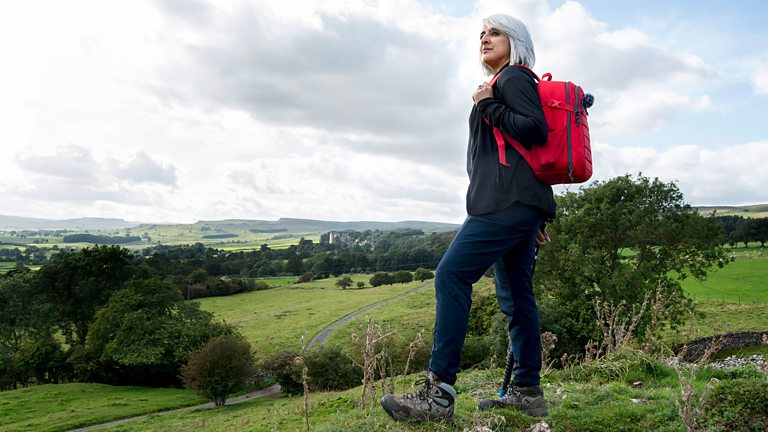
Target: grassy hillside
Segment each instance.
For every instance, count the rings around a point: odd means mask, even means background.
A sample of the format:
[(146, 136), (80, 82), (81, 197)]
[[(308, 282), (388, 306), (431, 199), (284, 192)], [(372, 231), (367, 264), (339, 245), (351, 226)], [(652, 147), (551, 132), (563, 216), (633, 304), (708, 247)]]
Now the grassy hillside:
[[(329, 279), (230, 296), (200, 299), (201, 308), (213, 312), (217, 318), (236, 325), (254, 348), (256, 355), (261, 358), (285, 350), (301, 350), (301, 336), (305, 335), (307, 343), (322, 329), (343, 316), (368, 305), (396, 296), (420, 286), (419, 282), (381, 286), (376, 288), (354, 289), (342, 290), (335, 286), (336, 278)], [(371, 275), (354, 275), (352, 280), (367, 282)], [(434, 292), (428, 286), (423, 291)]]
[(134, 387), (118, 387), (99, 384), (71, 383), (67, 384), (43, 385), (10, 391), (0, 392), (0, 432), (35, 431), (63, 431), (86, 425), (114, 420), (184, 406), (207, 402), (189, 390), (161, 388), (157, 389)]
[[(626, 352), (611, 359), (548, 374), (544, 378), (544, 386), (551, 414), (544, 419), (554, 431), (683, 431), (683, 425), (677, 413), (674, 402), (679, 386), (676, 372), (661, 362), (635, 352)], [(513, 410), (498, 409), (488, 412), (478, 412), (475, 407), (478, 398), (495, 396), (502, 370), (461, 372), (456, 385), (458, 396), (454, 422), (396, 422), (390, 419), (378, 405), (381, 389), (377, 389), (377, 397), (365, 410), (359, 410), (360, 388), (342, 392), (310, 394), (309, 423), (313, 431), (468, 431), (485, 425), (495, 431), (521, 431), (539, 421)], [(194, 430), (221, 431), (291, 431), (304, 430), (301, 398), (284, 398), (277, 401), (257, 401), (215, 410), (200, 410), (155, 417), (107, 429), (111, 431), (171, 431)], [(749, 381), (736, 381), (754, 386), (759, 390), (768, 386), (768, 378), (751, 367), (730, 372), (702, 371), (696, 379), (696, 388), (700, 391), (713, 376), (721, 380), (721, 389), (735, 378), (749, 378)], [(698, 418), (703, 423), (726, 422), (710, 409)], [(639, 381), (643, 384), (635, 388), (631, 384)]]
[[(555, 430), (582, 431), (611, 431), (684, 430), (674, 407), (674, 396), (679, 390), (676, 372), (657, 361), (633, 352), (615, 359), (550, 373), (544, 377), (551, 414), (546, 420)], [(215, 313), (217, 317), (237, 325), (253, 344), (258, 358), (286, 349), (299, 350), (302, 333), (309, 340), (321, 329), (342, 316), (370, 304), (395, 297), (417, 287), (419, 283), (371, 288), (342, 290), (335, 286), (336, 278), (225, 297), (200, 299), (202, 307)], [(0, 393), (0, 431), (61, 430), (196, 403), (198, 397), (185, 390), (121, 388), (91, 384), (64, 384)], [(473, 407), (477, 399), (495, 394), (501, 370), (462, 372), (457, 386), (460, 392), (456, 421), (452, 424), (422, 424), (394, 423), (376, 404), (372, 410), (361, 411), (356, 408), (361, 390), (312, 394), (310, 398), (310, 423), (315, 431), (366, 431), (381, 430), (404, 431), (463, 431), (485, 424), (495, 431), (523, 430), (533, 423), (532, 419), (516, 412), (477, 413)], [(696, 337), (729, 331), (768, 329), (768, 310), (765, 281), (768, 277), (768, 258), (759, 254), (748, 259), (741, 253), (741, 259), (710, 275), (705, 282), (685, 281), (684, 290), (695, 297), (700, 314), (695, 321)], [(303, 430), (300, 398), (283, 398), (278, 400), (260, 400), (214, 410), (195, 410), (157, 416), (108, 429), (123, 431), (178, 431), (195, 430), (218, 431), (284, 431)], [(423, 329), (430, 334), (434, 317), (434, 291), (430, 280), (422, 289), (373, 309), (337, 330), (328, 343), (346, 347), (350, 332), (358, 329), (367, 315), (404, 335)], [(753, 372), (707, 372), (696, 381), (700, 391), (714, 375), (724, 382), (742, 376), (759, 376)], [(683, 340), (685, 328), (678, 332), (667, 332), (663, 342), (670, 344)], [(476, 292), (492, 291), (492, 279), (484, 278), (476, 286)], [(756, 295), (762, 304), (737, 303), (739, 296)], [(367, 282), (369, 275), (355, 275), (353, 279)], [(640, 389), (630, 386), (636, 380), (644, 383)], [(706, 292), (716, 298), (706, 301)]]
[(697, 211), (702, 214), (708, 215), (713, 213), (714, 211), (717, 216), (737, 216), (759, 218), (768, 217), (768, 204), (757, 204), (759, 205), (736, 206), (704, 206), (696, 207)]

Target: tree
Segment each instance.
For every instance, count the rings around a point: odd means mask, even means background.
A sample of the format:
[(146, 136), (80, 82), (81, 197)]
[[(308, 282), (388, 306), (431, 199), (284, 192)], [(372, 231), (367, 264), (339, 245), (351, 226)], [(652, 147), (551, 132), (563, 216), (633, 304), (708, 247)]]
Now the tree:
[(362, 281), (358, 281), (356, 284), (357, 288), (359, 289), (363, 289), (365, 287), (365, 283)]
[(382, 272), (376, 272), (369, 280), (369, 284), (373, 287), (377, 287), (383, 285), (390, 284), (394, 283), (393, 277), (390, 273)]
[(261, 366), (265, 372), (272, 376), (280, 386), (281, 390), (287, 394), (292, 395), (298, 395), (303, 393), (302, 368), (296, 360), (301, 355), (296, 352), (281, 352), (271, 356), (264, 360)]
[(344, 277), (337, 280), (335, 284), (338, 288), (339, 287), (344, 290), (353, 284), (353, 280), (348, 276), (344, 276)]
[(297, 283), (304, 283), (312, 281), (314, 278), (314, 274), (311, 272), (303, 272), (299, 277), (297, 281)]
[(350, 358), (343, 353), (340, 349), (326, 346), (321, 346), (305, 355), (305, 362), (308, 369), (309, 380), (309, 384), (313, 391), (341, 390), (351, 388), (360, 384), (362, 377), (362, 372), (360, 368), (356, 366)]
[(134, 264), (131, 252), (118, 246), (96, 246), (75, 251), (61, 251), (52, 262), (39, 270), (36, 281), (36, 291), (42, 297), (42, 301), (50, 308), (49, 314), (57, 320), (67, 343), (71, 345), (78, 344), (83, 345), (87, 337), (88, 329), (94, 318), (97, 309), (106, 304), (113, 292), (117, 291), (123, 283), (130, 279), (134, 270)]
[(231, 326), (214, 322), (212, 313), (200, 310), (198, 303), (184, 302), (178, 289), (171, 284), (155, 279), (129, 281), (121, 290), (114, 293), (107, 304), (97, 313), (87, 338), (85, 360), (96, 362), (91, 369), (101, 374), (90, 378), (114, 384), (128, 384), (157, 386), (178, 384), (178, 375), (181, 365), (185, 364), (192, 353), (214, 337), (236, 332)]
[(243, 388), (246, 384), (255, 374), (255, 367), (250, 345), (246, 341), (232, 335), (224, 335), (212, 339), (201, 348), (190, 355), (189, 361), (182, 369), (182, 378), (185, 386), (214, 401), (215, 406), (223, 406), (228, 396), (234, 392)]
[(301, 274), (303, 266), (303, 261), (301, 257), (297, 254), (293, 254), (288, 257), (285, 268), (285, 271), (291, 274), (296, 275)]
[[(722, 228), (710, 217), (703, 217), (683, 201), (683, 195), (674, 184), (649, 179), (640, 175), (633, 179), (627, 175), (604, 182), (596, 182), (576, 192), (569, 192), (559, 197), (557, 218), (548, 228), (553, 241), (542, 247), (535, 275), (535, 284), (540, 298), (543, 328), (557, 333), (560, 349), (572, 352), (579, 351), (589, 339), (597, 340), (599, 336), (593, 304), (596, 300), (617, 304), (625, 300), (629, 308), (640, 305), (646, 295), (660, 288), (663, 299), (669, 299), (669, 315), (660, 318), (675, 326), (692, 308), (692, 303), (684, 295), (679, 281), (689, 276), (703, 279), (712, 265), (724, 266), (728, 259), (720, 243)], [(637, 327), (641, 336), (649, 321), (647, 314)]]
[(768, 242), (768, 218), (759, 218), (755, 219), (752, 219), (748, 222), (751, 226), (751, 231), (753, 235), (752, 239), (756, 241), (761, 243), (761, 248), (764, 248), (767, 240)]
[(423, 268), (417, 268), (413, 274), (413, 277), (415, 280), (422, 281), (429, 279), (433, 279), (434, 278), (434, 274), (433, 272)]
[(408, 283), (412, 281), (413, 281), (413, 276), (410, 272), (406, 271), (398, 271), (393, 274), (393, 281), (396, 283)]

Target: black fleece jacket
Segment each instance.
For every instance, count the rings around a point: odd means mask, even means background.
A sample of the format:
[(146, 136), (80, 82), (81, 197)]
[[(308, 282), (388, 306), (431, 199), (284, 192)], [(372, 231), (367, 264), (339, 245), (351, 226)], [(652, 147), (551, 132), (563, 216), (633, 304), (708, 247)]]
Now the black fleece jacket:
[(545, 184), (536, 179), (530, 167), (518, 152), (509, 144), (505, 145), (507, 163), (511, 166), (505, 166), (500, 163), (492, 125), (497, 127), (527, 148), (544, 144), (547, 136), (547, 127), (535, 81), (531, 72), (519, 67), (507, 66), (502, 69), (493, 89), (494, 97), (482, 100), (473, 106), (469, 119), (469, 139), (467, 155), (467, 170), (470, 182), (467, 194), (467, 212), (471, 215), (482, 215), (505, 209), (515, 203), (520, 203), (538, 208), (548, 218), (555, 218), (555, 203), (551, 186)]

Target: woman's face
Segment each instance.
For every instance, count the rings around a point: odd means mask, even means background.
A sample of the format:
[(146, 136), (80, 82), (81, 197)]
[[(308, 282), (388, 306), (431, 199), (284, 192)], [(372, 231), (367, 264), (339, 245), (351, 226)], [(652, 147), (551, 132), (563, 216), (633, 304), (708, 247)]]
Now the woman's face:
[(509, 63), (510, 55), (510, 47), (508, 35), (496, 29), (490, 29), (484, 25), (480, 34), (480, 53), (482, 61), (490, 67), (495, 73), (505, 65)]

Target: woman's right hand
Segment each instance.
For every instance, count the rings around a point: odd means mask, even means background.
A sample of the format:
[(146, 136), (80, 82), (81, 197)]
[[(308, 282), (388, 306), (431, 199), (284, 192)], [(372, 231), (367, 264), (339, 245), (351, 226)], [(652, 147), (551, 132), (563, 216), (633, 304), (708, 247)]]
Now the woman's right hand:
[(493, 92), (492, 88), (488, 82), (484, 82), (479, 85), (475, 92), (473, 94), (472, 98), (475, 104), (481, 100), (493, 97)]

